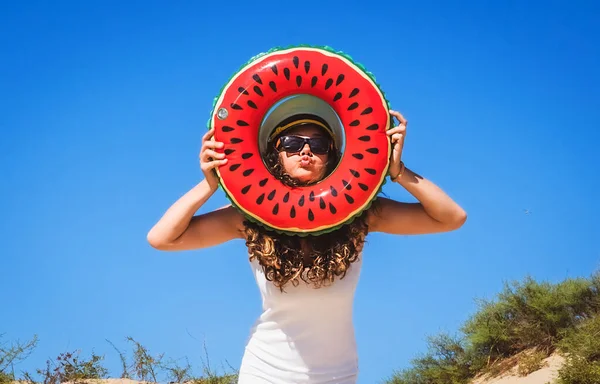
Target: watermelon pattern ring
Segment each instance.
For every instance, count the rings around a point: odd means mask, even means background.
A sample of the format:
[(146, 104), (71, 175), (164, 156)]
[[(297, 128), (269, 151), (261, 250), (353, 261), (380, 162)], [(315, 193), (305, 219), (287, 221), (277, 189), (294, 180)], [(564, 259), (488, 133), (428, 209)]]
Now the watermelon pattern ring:
[[(229, 199), (248, 219), (280, 233), (299, 235), (317, 235), (332, 231), (351, 221), (369, 207), (381, 189), (387, 175), (391, 148), (386, 132), (390, 127), (389, 104), (372, 75), (346, 55), (326, 47), (299, 46), (288, 48), (276, 48), (250, 59), (226, 84), (215, 101), (208, 124), (209, 129), (215, 128), (213, 139), (224, 143), (223, 151), (229, 162), (216, 169), (220, 184)], [(264, 164), (261, 150), (264, 146), (265, 123), (272, 108), (283, 99), (300, 96), (317, 100), (334, 111), (344, 136), (335, 139), (345, 143), (340, 162), (330, 175), (314, 185), (291, 187), (275, 178)]]

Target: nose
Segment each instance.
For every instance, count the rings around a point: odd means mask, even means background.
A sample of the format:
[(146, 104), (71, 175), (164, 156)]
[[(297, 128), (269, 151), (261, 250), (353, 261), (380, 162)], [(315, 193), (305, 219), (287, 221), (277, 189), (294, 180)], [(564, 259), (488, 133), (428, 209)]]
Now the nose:
[(312, 156), (312, 152), (308, 143), (305, 143), (301, 151), (300, 155), (305, 156), (303, 155)]

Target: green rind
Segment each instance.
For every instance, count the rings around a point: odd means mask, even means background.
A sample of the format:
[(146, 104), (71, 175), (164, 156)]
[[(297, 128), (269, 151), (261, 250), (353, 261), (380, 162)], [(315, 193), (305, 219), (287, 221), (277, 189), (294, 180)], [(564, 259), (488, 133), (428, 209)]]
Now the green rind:
[[(304, 44), (298, 44), (285, 47), (274, 47), (265, 52), (260, 53), (252, 57), (235, 71), (220, 89), (216, 97), (214, 98), (209, 118), (207, 122), (207, 127), (210, 131), (212, 116), (214, 115), (217, 102), (221, 96), (225, 88), (237, 73), (253, 62), (269, 54), (280, 51), (297, 48), (306, 48), (321, 49), (343, 57), (350, 61), (368, 76), (378, 89), (382, 95), (389, 111), (391, 109), (391, 105), (380, 85), (377, 82), (374, 74), (369, 71), (361, 64), (357, 62), (349, 55), (342, 51), (338, 51), (328, 46), (319, 46)], [(261, 226), (270, 231), (281, 234), (297, 236), (301, 237), (316, 236), (333, 232), (342, 227), (350, 224), (370, 208), (382, 190), (387, 181), (387, 177), (383, 179), (374, 197), (359, 211), (340, 224), (321, 230), (309, 232), (288, 231), (274, 228), (255, 218), (250, 215), (245, 214), (243, 210), (236, 205), (233, 199), (222, 185), (222, 179), (218, 177), (217, 172), (213, 170), (218, 179), (219, 187), (224, 191), (226, 198), (230, 201), (231, 205), (239, 211), (250, 221)]]

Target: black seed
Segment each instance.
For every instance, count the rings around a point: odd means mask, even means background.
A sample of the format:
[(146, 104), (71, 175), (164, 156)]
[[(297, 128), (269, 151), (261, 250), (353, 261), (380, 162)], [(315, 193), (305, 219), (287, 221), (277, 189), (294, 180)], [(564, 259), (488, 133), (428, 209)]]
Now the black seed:
[(334, 214), (338, 211), (337, 210), (333, 204), (331, 203), (329, 203), (329, 209), (332, 214)]
[(315, 196), (314, 191), (311, 191), (309, 195), (309, 201), (313, 202), (315, 200)]
[(237, 138), (233, 138), (229, 141), (233, 144), (237, 144), (243, 142), (243, 139)]
[(270, 81), (269, 84), (270, 88), (275, 92), (277, 92), (277, 90), (276, 83), (274, 81)]
[(234, 152), (236, 151), (233, 149), (225, 149), (224, 151), (225, 155), (229, 155)]
[(337, 86), (341, 83), (342, 83), (345, 78), (346, 77), (342, 74), (340, 74), (337, 79), (336, 82), (336, 86)]
[(261, 203), (265, 200), (264, 199), (265, 194), (263, 193), (257, 198), (256, 202), (258, 205), (263, 204)]
[(271, 68), (275, 75), (278, 75), (278, 70), (276, 65), (275, 64), (271, 66)]
[(354, 88), (351, 92), (349, 96), (351, 98), (355, 96), (359, 93), (359, 89), (358, 88)]
[(253, 173), (254, 169), (247, 169), (249, 170), (245, 170), (243, 173), (243, 176), (247, 177), (248, 176)]
[(344, 194), (346, 199), (350, 204), (354, 203), (354, 199), (349, 195), (348, 194)]
[(332, 186), (330, 186), (330, 189), (332, 196), (336, 197), (337, 195), (337, 190)]
[(251, 187), (251, 185), (248, 185), (241, 189), (242, 194), (246, 194), (249, 190)]
[(294, 206), (292, 206), (290, 212), (290, 216), (291, 218), (295, 218), (296, 214), (296, 211)]
[(315, 76), (313, 76), (311, 80), (311, 87), (314, 87), (316, 85), (318, 78)]
[(370, 141), (371, 138), (369, 137), (371, 136), (365, 135), (363, 136), (362, 136), (358, 138), (360, 141), (364, 141), (365, 142)]
[(361, 112), (361, 115), (366, 115), (372, 113), (373, 109), (371, 107), (367, 107), (366, 109)]
[(239, 105), (235, 103), (231, 103), (231, 108), (235, 110), (242, 110), (242, 107)]
[(257, 74), (255, 74), (252, 76), (254, 80), (258, 83), (262, 85), (262, 81), (259, 75)]
[(229, 170), (233, 172), (234, 171), (238, 169), (241, 165), (242, 164), (234, 164), (230, 166), (229, 169)]
[(284, 68), (284, 74), (287, 80), (291, 79), (290, 78), (290, 70), (288, 68)]
[(311, 209), (309, 207), (308, 213), (308, 217), (309, 221), (313, 221), (314, 219), (314, 215)]
[(348, 108), (348, 111), (353, 110), (357, 108), (359, 104), (356, 102), (352, 103)]
[(376, 173), (376, 170), (371, 168), (365, 168), (365, 171), (370, 174), (373, 175), (377, 174)]
[(373, 124), (367, 127), (366, 129), (369, 130), (377, 130), (379, 128), (378, 124), (374, 123), (376, 124)]
[(325, 209), (326, 207), (326, 205), (323, 198), (321, 196), (319, 200), (319, 205), (321, 209)]
[(362, 183), (358, 183), (359, 187), (364, 191), (367, 191), (369, 187), (366, 185)]
[(264, 187), (265, 183), (266, 184), (268, 180), (268, 178), (266, 178), (262, 180), (259, 183), (260, 187)]
[(273, 200), (274, 196), (275, 198), (276, 190), (272, 190), (267, 197), (267, 198), (269, 201)]
[(353, 121), (348, 125), (352, 126), (356, 126), (360, 125), (360, 121), (359, 120), (355, 120)]
[(279, 214), (278, 213), (279, 208), (279, 204), (277, 203), (276, 203), (272, 210), (272, 213), (275, 215)]
[(305, 61), (304, 66), (306, 74), (308, 74), (310, 69), (310, 63), (309, 61)]
[(245, 95), (249, 95), (249, 92), (244, 88), (243, 87), (239, 87), (238, 90), (241, 93)]
[(343, 186), (344, 184), (344, 189), (351, 190), (352, 187), (351, 184), (346, 181), (347, 180), (342, 180)]
[(336, 94), (333, 99), (334, 102), (340, 99), (342, 96), (341, 92), (340, 92), (336, 93)]
[(237, 120), (237, 125), (242, 126), (248, 126), (250, 125), (246, 122), (242, 120)]
[(356, 153), (352, 154), (353, 158), (354, 156), (355, 158), (360, 160), (364, 158), (364, 155), (360, 153)]
[(323, 76), (324, 76), (328, 69), (328, 65), (327, 64), (323, 64), (321, 73), (322, 75)]
[(359, 172), (352, 169), (350, 169), (351, 174), (355, 177), (358, 178), (360, 177), (360, 173)]
[(234, 130), (234, 128), (229, 126), (223, 126), (222, 129), (223, 132), (230, 132)]
[(301, 208), (304, 204), (305, 200), (304, 195), (302, 195), (299, 200), (298, 203), (298, 204)]
[(379, 149), (375, 147), (374, 148), (370, 148), (366, 149), (366, 151), (373, 154), (377, 154), (379, 153)]
[(302, 77), (299, 75), (297, 75), (296, 80), (297, 86), (300, 87), (302, 83)]
[(259, 86), (254, 86), (253, 89), (255, 92), (257, 94), (262, 97), (263, 95), (263, 93)]
[(293, 59), (293, 63), (296, 69), (298, 68), (299, 64), (299, 58), (296, 56), (294, 56)]
[(325, 86), (325, 90), (326, 90), (333, 84), (333, 80), (331, 78), (329, 79), (328, 79)]
[(257, 109), (257, 105), (251, 100), (248, 100), (247, 104), (249, 104), (247, 105), (254, 109)]
[(287, 203), (289, 199), (290, 194), (289, 193), (288, 191), (284, 196), (283, 201), (285, 203)]
[(241, 155), (242, 159), (247, 159), (253, 156), (253, 153), (245, 153)]

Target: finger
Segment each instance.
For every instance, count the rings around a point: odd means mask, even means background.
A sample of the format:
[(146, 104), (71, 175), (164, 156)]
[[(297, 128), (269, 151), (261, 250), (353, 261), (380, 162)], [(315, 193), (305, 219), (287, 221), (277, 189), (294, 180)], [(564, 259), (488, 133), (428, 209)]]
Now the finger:
[(400, 123), (401, 124), (407, 125), (407, 121), (401, 113), (393, 110), (390, 110), (389, 113), (397, 119)]
[(214, 134), (214, 127), (207, 132), (203, 135), (202, 140), (204, 142), (210, 140)]
[(395, 143), (400, 142), (404, 139), (404, 135), (399, 133), (392, 135), (391, 140)]
[(211, 141), (207, 141), (203, 143), (203, 148), (206, 149), (214, 149), (221, 148), (225, 145), (224, 144), (223, 142)]
[(221, 159), (225, 158), (225, 154), (223, 153), (219, 153), (213, 150), (208, 149), (204, 152), (203, 156), (204, 158)]
[(386, 132), (388, 135), (392, 135), (396, 133), (405, 133), (406, 131), (406, 126), (402, 125), (399, 125), (386, 131)]
[(220, 160), (215, 160), (205, 163), (207, 171), (208, 170), (209, 170), (223, 165), (227, 163), (227, 158)]

